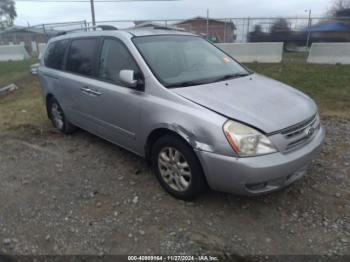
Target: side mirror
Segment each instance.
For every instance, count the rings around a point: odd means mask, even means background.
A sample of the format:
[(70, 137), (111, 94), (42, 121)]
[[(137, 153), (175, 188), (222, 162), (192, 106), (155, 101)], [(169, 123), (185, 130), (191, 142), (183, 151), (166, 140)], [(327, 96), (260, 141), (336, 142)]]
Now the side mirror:
[(132, 70), (121, 70), (119, 74), (119, 78), (121, 82), (125, 84), (129, 87), (135, 88), (136, 86), (137, 88), (138, 81), (134, 79), (134, 71)]

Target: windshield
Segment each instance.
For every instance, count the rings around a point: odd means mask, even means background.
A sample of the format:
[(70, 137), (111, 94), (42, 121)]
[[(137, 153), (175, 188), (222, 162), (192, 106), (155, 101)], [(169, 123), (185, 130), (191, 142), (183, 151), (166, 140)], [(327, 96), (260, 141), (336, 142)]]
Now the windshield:
[(162, 84), (167, 87), (180, 87), (204, 84), (209, 83), (226, 80), (232, 78), (245, 76), (250, 74), (247, 70), (223, 52), (208, 42), (199, 37), (194, 36), (174, 35), (166, 35), (162, 36), (147, 36), (133, 38), (134, 43), (155, 75)]

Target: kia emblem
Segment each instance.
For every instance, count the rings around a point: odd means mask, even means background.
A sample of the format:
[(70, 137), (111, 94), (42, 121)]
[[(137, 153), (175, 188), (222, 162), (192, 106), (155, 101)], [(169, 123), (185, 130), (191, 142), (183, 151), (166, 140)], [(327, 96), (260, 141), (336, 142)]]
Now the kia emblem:
[(315, 130), (313, 127), (310, 127), (306, 129), (305, 132), (306, 136), (309, 137), (310, 137), (314, 134)]

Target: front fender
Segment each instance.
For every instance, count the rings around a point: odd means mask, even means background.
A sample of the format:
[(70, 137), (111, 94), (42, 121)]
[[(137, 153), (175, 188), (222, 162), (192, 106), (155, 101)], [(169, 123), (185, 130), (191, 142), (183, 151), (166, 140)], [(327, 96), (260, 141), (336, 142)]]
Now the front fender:
[(232, 151), (222, 131), (222, 127), (227, 118), (189, 101), (182, 103), (175, 101), (152, 96), (147, 96), (144, 101), (146, 103), (141, 113), (140, 130), (138, 137), (138, 143), (142, 151), (147, 143), (148, 137), (154, 130), (161, 129), (169, 130), (179, 135), (191, 145), (194, 150), (210, 152), (228, 155), (228, 154), (232, 155)]

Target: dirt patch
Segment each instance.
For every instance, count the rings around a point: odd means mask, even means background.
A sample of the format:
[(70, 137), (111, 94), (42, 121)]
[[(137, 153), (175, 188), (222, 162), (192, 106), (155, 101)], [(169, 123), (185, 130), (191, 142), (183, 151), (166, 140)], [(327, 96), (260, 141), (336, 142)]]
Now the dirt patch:
[[(324, 122), (327, 129), (327, 139), (321, 155), (312, 164), (308, 170), (308, 176), (283, 191), (261, 197), (247, 198), (213, 192), (208, 193), (189, 203), (174, 199), (162, 190), (143, 159), (83, 131), (79, 131), (71, 136), (64, 136), (51, 129), (47, 120), (33, 127), (25, 124), (19, 128), (9, 129), (0, 136), (0, 204), (2, 208), (0, 215), (0, 249), (6, 253), (15, 254), (187, 254), (228, 254), (243, 255), (276, 254), (349, 254), (350, 208), (350, 121), (341, 118), (325, 117)], [(44, 126), (42, 132), (38, 126)]]

